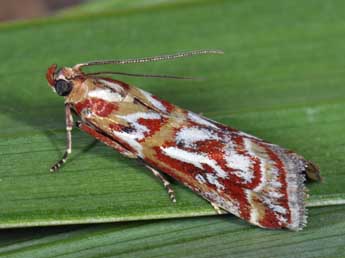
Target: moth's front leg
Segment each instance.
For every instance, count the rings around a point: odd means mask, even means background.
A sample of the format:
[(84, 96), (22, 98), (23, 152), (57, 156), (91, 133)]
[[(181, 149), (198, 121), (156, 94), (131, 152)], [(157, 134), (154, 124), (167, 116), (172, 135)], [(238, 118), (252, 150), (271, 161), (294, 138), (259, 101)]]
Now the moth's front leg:
[(67, 102), (67, 104), (65, 104), (65, 109), (66, 129), (66, 149), (64, 154), (62, 158), (53, 165), (50, 170), (52, 172), (56, 172), (66, 161), (68, 157), (72, 150), (72, 135), (73, 119), (70, 106)]

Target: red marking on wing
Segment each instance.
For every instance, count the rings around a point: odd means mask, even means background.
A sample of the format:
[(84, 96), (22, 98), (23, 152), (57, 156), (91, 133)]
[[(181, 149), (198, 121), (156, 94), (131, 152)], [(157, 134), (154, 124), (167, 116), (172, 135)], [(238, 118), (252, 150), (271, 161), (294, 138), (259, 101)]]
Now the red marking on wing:
[(113, 110), (117, 110), (118, 106), (116, 104), (108, 102), (104, 100), (100, 99), (92, 99), (92, 111), (95, 112), (98, 116), (105, 117), (109, 116), (112, 112)]
[[(263, 147), (264, 147), (271, 160), (273, 160), (275, 164), (275, 166), (278, 170), (279, 177), (279, 181), (282, 185), (280, 189), (281, 189), (280, 193), (284, 196), (278, 200), (276, 200), (277, 204), (278, 204), (286, 209), (287, 213), (285, 216), (287, 220), (287, 223), (291, 223), (291, 214), (290, 209), (288, 203), (288, 199), (289, 201), (290, 197), (289, 195), (288, 197), (286, 176), (287, 172), (282, 161), (278, 156), (278, 155), (271, 150), (268, 146), (264, 144), (259, 144)], [(265, 213), (265, 216), (261, 223), (263, 224), (263, 225), (269, 221), (271, 221), (271, 218), (269, 217), (269, 213)], [(267, 218), (265, 217), (268, 216)]]
[(158, 131), (160, 130), (163, 125), (167, 123), (168, 119), (169, 118), (163, 117), (160, 119), (147, 119), (139, 118), (137, 122), (142, 125), (146, 126), (149, 130), (150, 131), (145, 133), (145, 138), (142, 139), (138, 142), (142, 142), (145, 141), (147, 137), (149, 137), (153, 135)]
[(263, 171), (261, 170), (260, 161), (258, 158), (251, 155), (246, 151), (244, 144), (243, 137), (232, 134), (231, 140), (232, 139), (236, 144), (236, 148), (235, 148), (238, 154), (248, 157), (253, 163), (253, 166), (249, 169), (252, 169), (253, 173), (253, 178), (251, 182), (243, 185), (248, 189), (253, 189), (259, 185), (262, 181), (262, 175)]
[(261, 219), (259, 223), (260, 223), (261, 226), (269, 228), (281, 228), (282, 226), (281, 222), (278, 221), (274, 212), (266, 206), (265, 207), (265, 211), (263, 219)]
[(203, 141), (198, 141), (196, 144), (196, 148), (192, 151), (202, 152), (207, 154), (210, 158), (215, 160), (221, 164), (225, 166), (225, 162), (223, 158), (224, 154), (223, 151), (224, 145), (225, 144), (221, 142), (216, 140), (205, 140)]
[(246, 220), (248, 220), (250, 219), (250, 215), (251, 207), (244, 192), (245, 188), (235, 184), (229, 184), (228, 187), (225, 192), (226, 192), (227, 196), (228, 194), (235, 202), (236, 200), (239, 205), (240, 217)]
[(80, 114), (84, 109), (89, 108), (91, 112), (92, 112), (102, 117), (106, 117), (110, 115), (110, 113), (117, 109), (118, 107), (115, 103), (111, 103), (101, 99), (95, 98), (91, 98), (75, 104), (76, 111)]
[(91, 103), (90, 99), (86, 99), (86, 100), (79, 102), (78, 102), (74, 104), (75, 110), (79, 115), (82, 111), (83, 110), (87, 108), (90, 108), (91, 107)]
[(166, 109), (168, 113), (172, 112), (172, 110), (173, 110), (175, 106), (169, 102), (165, 100), (163, 100), (157, 97), (158, 96), (151, 95), (152, 97), (153, 98), (162, 103), (162, 104)]
[[(201, 169), (196, 167), (191, 164), (180, 161), (172, 158), (164, 154), (161, 149), (160, 146), (153, 147), (153, 148), (156, 152), (156, 156), (159, 161), (168, 165), (171, 167), (184, 173), (187, 175), (193, 175), (195, 174), (205, 172)], [(172, 143), (168, 143), (164, 144), (164, 147), (176, 146)], [(172, 177), (174, 177), (174, 174), (171, 174)]]

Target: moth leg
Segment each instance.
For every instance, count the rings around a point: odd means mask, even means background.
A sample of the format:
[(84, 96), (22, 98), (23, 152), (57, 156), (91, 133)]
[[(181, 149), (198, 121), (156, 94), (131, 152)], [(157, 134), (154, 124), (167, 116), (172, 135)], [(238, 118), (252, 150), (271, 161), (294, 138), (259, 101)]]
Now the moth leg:
[(68, 156), (72, 151), (72, 133), (71, 135), (73, 124), (73, 119), (71, 111), (70, 106), (69, 104), (65, 104), (65, 110), (66, 130), (66, 149), (64, 154), (62, 158), (53, 165), (50, 169), (51, 172), (56, 172), (66, 161), (68, 157)]
[(80, 121), (77, 121), (77, 122), (76, 126), (83, 131), (87, 133), (98, 140), (102, 142), (108, 146), (116, 150), (121, 154), (129, 158), (137, 158), (137, 156), (112, 139), (98, 132), (95, 129)]
[(213, 207), (217, 213), (217, 214), (222, 215), (220, 214), (224, 214), (224, 211), (216, 204), (212, 202), (210, 202)]
[(171, 186), (170, 182), (163, 177), (158, 171), (151, 167), (147, 165), (145, 165), (153, 174), (161, 180), (168, 193), (169, 197), (170, 198), (172, 202), (176, 203), (176, 200), (175, 193)]

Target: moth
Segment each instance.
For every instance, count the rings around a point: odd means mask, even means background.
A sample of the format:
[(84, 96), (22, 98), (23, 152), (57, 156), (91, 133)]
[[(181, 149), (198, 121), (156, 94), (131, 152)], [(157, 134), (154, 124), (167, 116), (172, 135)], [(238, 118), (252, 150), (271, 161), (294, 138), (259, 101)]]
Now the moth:
[(141, 63), (168, 60), (204, 54), (221, 54), (223, 51), (211, 50), (199, 50), (174, 54), (142, 58), (95, 61), (78, 64), (71, 68), (65, 67), (58, 69), (55, 63), (48, 68), (46, 78), (53, 91), (65, 98), (65, 106), (67, 141), (67, 147), (62, 159), (52, 166), (51, 171), (57, 171), (67, 159), (72, 150), (72, 140), (71, 133), (73, 125), (72, 112), (79, 120), (75, 123), (78, 128), (129, 158), (139, 160), (163, 183), (172, 201), (176, 202), (175, 194), (170, 184), (163, 174), (167, 175), (186, 186), (212, 204), (219, 213), (227, 212), (262, 228), (300, 230), (306, 225), (306, 217), (305, 198), (307, 197), (304, 179), (320, 180), (319, 169), (311, 162), (291, 151), (207, 118), (201, 115), (179, 107), (155, 96), (148, 92), (121, 81), (105, 77), (106, 74), (119, 74), (133, 76), (185, 79), (190, 78), (164, 75), (145, 75), (115, 72), (101, 72), (89, 73), (83, 72), (81, 68), (96, 65)]

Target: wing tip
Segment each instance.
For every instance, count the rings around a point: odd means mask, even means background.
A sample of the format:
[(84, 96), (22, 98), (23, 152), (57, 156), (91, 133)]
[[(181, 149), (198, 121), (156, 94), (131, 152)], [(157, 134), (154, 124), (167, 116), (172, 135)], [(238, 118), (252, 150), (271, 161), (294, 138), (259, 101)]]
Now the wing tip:
[(308, 212), (305, 201), (309, 197), (307, 188), (305, 184), (308, 178), (317, 181), (322, 180), (317, 166), (311, 162), (306, 160), (302, 157), (294, 153), (288, 153), (288, 159), (285, 161), (288, 167), (287, 172), (287, 183), (288, 199), (288, 203), (290, 208), (291, 216), (291, 223), (287, 225), (288, 229), (296, 231), (302, 230), (307, 224)]

